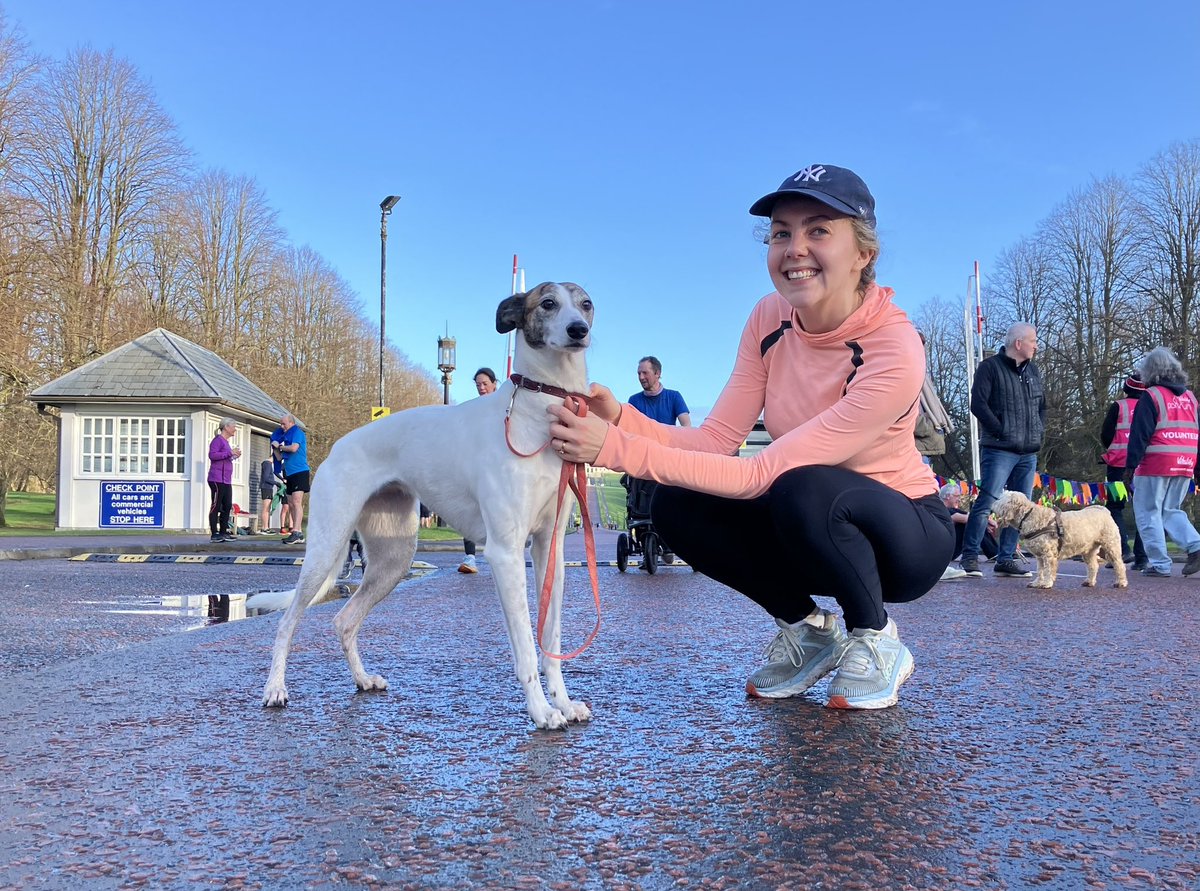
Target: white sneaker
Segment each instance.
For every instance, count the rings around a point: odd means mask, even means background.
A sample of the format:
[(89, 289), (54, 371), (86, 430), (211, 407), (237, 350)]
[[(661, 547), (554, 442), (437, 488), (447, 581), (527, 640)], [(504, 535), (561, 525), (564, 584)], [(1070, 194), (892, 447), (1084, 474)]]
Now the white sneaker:
[(899, 686), (911, 675), (914, 665), (910, 651), (898, 638), (895, 623), (890, 618), (884, 630), (856, 629), (851, 632), (842, 653), (840, 662), (829, 687), (828, 707), (846, 709), (883, 709), (897, 704)]
[(967, 573), (963, 570), (950, 564), (943, 572), (940, 578), (941, 581), (960, 579), (967, 577)]
[(479, 572), (476, 564), (476, 557), (473, 555), (467, 555), (458, 568), (458, 572), (466, 574), (475, 574)]

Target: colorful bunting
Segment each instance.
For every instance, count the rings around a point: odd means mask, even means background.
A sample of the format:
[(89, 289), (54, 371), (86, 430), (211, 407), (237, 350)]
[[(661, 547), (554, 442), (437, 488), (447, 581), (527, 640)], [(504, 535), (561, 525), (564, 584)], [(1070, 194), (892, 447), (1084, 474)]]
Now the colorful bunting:
[[(1106, 503), (1111, 499), (1128, 499), (1129, 491), (1123, 481), (1094, 483), (1057, 479), (1047, 473), (1034, 474), (1034, 500), (1047, 505), (1058, 504), (1077, 504), (1083, 506)], [(944, 478), (935, 474), (939, 487), (948, 484), (957, 485), (964, 496), (973, 497), (978, 493), (978, 483)], [(1192, 480), (1189, 487), (1189, 494), (1195, 494), (1197, 490), (1196, 481)]]

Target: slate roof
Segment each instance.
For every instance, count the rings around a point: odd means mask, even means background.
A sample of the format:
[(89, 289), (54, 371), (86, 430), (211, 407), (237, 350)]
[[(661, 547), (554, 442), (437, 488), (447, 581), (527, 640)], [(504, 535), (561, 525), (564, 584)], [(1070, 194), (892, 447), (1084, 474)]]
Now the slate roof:
[(107, 401), (122, 399), (147, 402), (222, 405), (274, 421), (288, 410), (213, 352), (165, 329), (158, 328), (34, 390), (26, 399), (43, 404)]

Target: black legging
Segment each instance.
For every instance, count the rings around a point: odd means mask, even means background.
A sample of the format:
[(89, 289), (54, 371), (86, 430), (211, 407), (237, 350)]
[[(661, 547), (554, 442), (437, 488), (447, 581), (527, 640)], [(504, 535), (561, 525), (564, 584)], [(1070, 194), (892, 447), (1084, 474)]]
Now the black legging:
[(232, 485), (228, 483), (220, 483), (209, 481), (211, 500), (210, 513), (209, 517), (211, 534), (215, 536), (228, 534), (230, 514), (232, 509)]
[(932, 589), (951, 559), (955, 539), (949, 512), (936, 494), (915, 500), (861, 474), (835, 467), (807, 466), (781, 475), (764, 495), (748, 500), (729, 499), (660, 484), (651, 504), (652, 523), (671, 548), (697, 570), (750, 597), (775, 617), (788, 622), (799, 621), (816, 608), (811, 595), (833, 596), (842, 608), (848, 629), (862, 628), (881, 629), (888, 623), (884, 602), (910, 602)]

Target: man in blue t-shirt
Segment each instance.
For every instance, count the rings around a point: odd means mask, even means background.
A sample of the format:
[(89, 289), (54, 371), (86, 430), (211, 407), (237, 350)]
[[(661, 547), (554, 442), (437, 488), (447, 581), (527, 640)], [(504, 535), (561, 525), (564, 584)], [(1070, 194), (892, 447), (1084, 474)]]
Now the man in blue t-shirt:
[(294, 416), (289, 413), (282, 416), (279, 428), (271, 436), (272, 447), (280, 455), (286, 480), (287, 499), (291, 515), (292, 533), (282, 540), (286, 544), (302, 543), (306, 540), (303, 531), (303, 495), (310, 490), (310, 470), (307, 459), (307, 442), (305, 433), (296, 422)]
[[(662, 364), (655, 356), (645, 356), (639, 362), (637, 373), (642, 390), (629, 398), (629, 403), (642, 414), (651, 419), (667, 425), (691, 426), (689, 409), (681, 394), (677, 391), (664, 388), (661, 383)], [(627, 482), (623, 481), (628, 490), (627, 503), (628, 515), (632, 518), (637, 510), (647, 510), (655, 485), (652, 481), (626, 478)], [(674, 558), (664, 541), (663, 562), (669, 564), (674, 562)], [(643, 559), (642, 568), (648, 570), (649, 562)]]
[(642, 391), (631, 396), (629, 402), (641, 413), (649, 418), (668, 425), (691, 426), (689, 410), (681, 394), (677, 391), (664, 388), (661, 383), (662, 364), (655, 356), (646, 356), (640, 360), (637, 372)]

